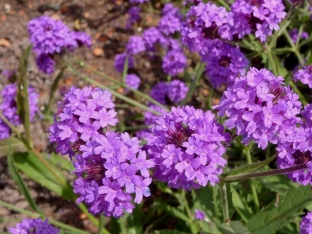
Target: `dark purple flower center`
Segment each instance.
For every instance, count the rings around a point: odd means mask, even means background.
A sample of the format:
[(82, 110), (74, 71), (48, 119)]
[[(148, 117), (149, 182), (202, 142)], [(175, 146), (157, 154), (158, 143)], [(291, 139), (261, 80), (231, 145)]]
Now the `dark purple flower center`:
[(284, 99), (284, 98), (286, 95), (286, 93), (284, 89), (282, 88), (284, 87), (278, 86), (276, 87), (274, 87), (270, 88), (270, 93), (274, 95), (273, 102), (273, 103), (277, 103), (279, 100)]
[(227, 56), (221, 56), (220, 60), (219, 61), (219, 65), (224, 67), (228, 67), (231, 62), (231, 58), (230, 58)]
[(98, 162), (95, 162), (89, 165), (84, 168), (86, 179), (88, 179), (90, 181), (95, 181), (99, 183), (103, 178), (103, 176), (106, 170), (105, 169), (102, 163)]
[(298, 165), (306, 163), (312, 160), (312, 156), (310, 151), (308, 151), (302, 152), (298, 150), (292, 155), (295, 160), (295, 165)]
[(203, 27), (202, 32), (204, 34), (204, 38), (209, 39), (214, 39), (218, 38), (218, 26), (213, 22), (211, 26), (208, 28)]
[(308, 68), (309, 73), (311, 74), (312, 72), (312, 65), (309, 65)]
[(192, 135), (194, 131), (190, 129), (189, 128), (189, 127), (184, 125), (181, 123), (176, 123), (174, 131), (173, 129), (169, 129), (166, 133), (167, 133), (166, 140), (167, 144), (173, 144), (178, 147), (181, 147), (184, 142), (188, 140), (188, 138)]
[(52, 25), (51, 24), (47, 24), (44, 26), (44, 30), (47, 31), (51, 31), (52, 29)]

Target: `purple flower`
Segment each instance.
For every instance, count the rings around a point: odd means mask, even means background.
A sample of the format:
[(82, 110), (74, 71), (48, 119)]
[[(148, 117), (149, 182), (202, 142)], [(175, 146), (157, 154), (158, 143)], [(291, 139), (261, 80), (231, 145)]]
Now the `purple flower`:
[[(125, 81), (126, 85), (132, 88), (137, 90), (138, 89), (141, 82), (140, 78), (137, 75), (133, 74), (129, 74), (125, 77)], [(127, 92), (130, 90), (126, 89), (124, 90)]]
[(60, 231), (54, 227), (50, 225), (48, 219), (46, 219), (43, 221), (39, 218), (35, 219), (25, 219), (21, 222), (16, 224), (15, 228), (9, 228), (9, 232), (12, 234), (18, 234), (27, 233), (40, 234), (45, 233), (52, 234), (56, 234), (60, 233)]
[(300, 81), (304, 84), (308, 85), (310, 89), (311, 87), (312, 89), (312, 65), (308, 65), (310, 66), (306, 66), (302, 69), (300, 69), (294, 73), (294, 80), (296, 81)]
[(14, 78), (16, 75), (16, 70), (3, 70), (2, 72), (2, 76), (3, 75), (9, 79), (10, 80), (14, 80)]
[(150, 1), (148, 0), (129, 0), (130, 3), (135, 4), (139, 4)]
[(188, 190), (209, 184), (214, 185), (219, 182), (218, 175), (222, 174), (222, 169), (225, 165), (226, 161), (222, 156), (225, 152), (225, 148), (222, 143), (229, 141), (229, 134), (224, 132), (223, 127), (214, 120), (214, 116), (211, 111), (204, 112), (189, 106), (184, 107), (172, 107), (171, 112), (163, 115), (156, 120), (156, 123), (152, 130), (155, 139), (147, 144), (149, 148), (149, 153), (155, 162), (155, 167), (154, 176), (161, 181), (167, 182), (170, 187), (177, 188), (182, 188)]
[(109, 91), (98, 88), (85, 87), (82, 90), (72, 87), (67, 95), (63, 98), (63, 102), (58, 104), (58, 109), (54, 117), (54, 123), (50, 128), (50, 142), (56, 142), (58, 146), (57, 151), (63, 154), (68, 154), (72, 157), (80, 146), (97, 137), (102, 132), (104, 128), (108, 128), (110, 126), (115, 126), (117, 122), (116, 115), (118, 114), (112, 109), (114, 105), (111, 100), (111, 94)]
[(201, 220), (205, 219), (206, 216), (204, 212), (200, 210), (196, 209), (195, 210), (195, 218), (199, 220)]
[(115, 64), (114, 62), (115, 69), (119, 72), (123, 72), (124, 67), (126, 60), (127, 57), (128, 59), (128, 68), (133, 68), (134, 64), (134, 62), (132, 56), (125, 53), (120, 53), (122, 54), (117, 54), (115, 58)]
[(276, 77), (269, 71), (265, 69), (258, 70), (255, 68), (251, 68), (246, 75), (235, 79), (233, 86), (228, 87), (224, 93), (222, 98), (220, 104), (214, 107), (218, 112), (218, 116), (226, 116), (229, 118), (225, 121), (225, 125), (230, 129), (236, 128), (236, 134), (241, 135), (244, 144), (248, 144), (250, 140), (255, 141), (261, 149), (265, 149), (269, 141), (273, 144), (281, 143), (294, 130), (295, 126), (301, 120), (295, 115), (300, 114), (301, 104), (298, 100), (298, 96), (288, 87), (284, 86), (283, 79), (281, 76)]
[(220, 41), (214, 41), (209, 49), (210, 53), (204, 54), (202, 57), (202, 61), (206, 62), (206, 73), (209, 79), (215, 88), (216, 87), (225, 84), (229, 86), (233, 84), (236, 77), (240, 75), (245, 75), (246, 71), (245, 70), (248, 66), (249, 61), (241, 51), (236, 47), (224, 43)]
[(133, 55), (137, 54), (146, 50), (145, 45), (142, 37), (140, 36), (131, 36), (128, 41), (126, 49), (128, 54)]
[(312, 128), (312, 104), (307, 104), (304, 108), (304, 109), (301, 113), (302, 116), (304, 121), (304, 127), (311, 128)]
[[(6, 86), (5, 86), (1, 93), (2, 95), (2, 103), (0, 106), (0, 111), (1, 109), (3, 115), (10, 121), (10, 123), (16, 126), (22, 123), (20, 118), (18, 114), (17, 103), (16, 104), (17, 89), (16, 84), (10, 84)], [(38, 96), (39, 96), (32, 87), (29, 87), (28, 90), (29, 109), (30, 113), (30, 118), (31, 122), (33, 120), (35, 115), (38, 110), (37, 105), (38, 100)], [(10, 137), (11, 130), (10, 129), (5, 123), (0, 120), (0, 129), (2, 130), (0, 135), (0, 139), (4, 139)]]
[(163, 8), (162, 11), (162, 15), (169, 15), (169, 14), (174, 16), (178, 18), (180, 18), (183, 16), (180, 13), (180, 9), (174, 6), (174, 4), (170, 3), (166, 3)]
[(174, 76), (181, 72), (183, 72), (184, 68), (187, 66), (186, 59), (186, 58), (182, 51), (178, 50), (169, 50), (165, 56), (164, 55), (162, 67), (165, 73), (171, 75), (169, 76)]
[(181, 24), (180, 19), (172, 14), (167, 14), (162, 17), (158, 24), (158, 28), (163, 34), (167, 36), (172, 34), (180, 30)]
[(157, 28), (153, 27), (152, 27), (145, 30), (142, 36), (145, 43), (146, 49), (152, 51), (156, 50), (155, 49), (155, 44), (158, 43), (162, 45), (163, 47), (167, 46), (167, 40), (161, 33)]
[[(153, 125), (155, 124), (157, 119), (159, 116), (154, 114), (154, 113), (147, 111), (144, 114), (144, 121), (145, 125)], [(153, 104), (149, 104), (148, 106), (149, 108), (158, 112), (161, 114), (165, 114), (168, 112), (162, 108), (158, 106)]]
[(50, 55), (43, 54), (39, 54), (36, 59), (36, 63), (39, 69), (40, 70), (45, 73), (49, 75), (51, 75), (54, 71), (56, 63)]
[(240, 0), (236, 0), (231, 6), (231, 11), (233, 15), (234, 23), (231, 28), (231, 32), (233, 36), (237, 36), (239, 38), (243, 38), (247, 34), (254, 32), (256, 37), (260, 39), (262, 42), (266, 41), (267, 36), (270, 36), (274, 30), (278, 30), (279, 26), (278, 25), (286, 15), (284, 11), (284, 6), (281, 0), (268, 0), (258, 1)]
[(300, 234), (308, 234), (312, 233), (312, 212), (308, 212), (302, 219), (300, 223)]
[[(289, 33), (291, 38), (293, 42), (294, 43), (296, 44), (298, 37), (298, 30), (299, 29), (296, 28), (292, 29)], [(309, 36), (307, 32), (302, 32), (300, 38), (301, 39), (307, 39)]]
[(134, 6), (130, 8), (127, 13), (128, 14), (127, 25), (126, 23), (126, 28), (129, 28), (141, 19), (140, 15), (138, 14), (141, 12), (141, 8), (137, 6)]

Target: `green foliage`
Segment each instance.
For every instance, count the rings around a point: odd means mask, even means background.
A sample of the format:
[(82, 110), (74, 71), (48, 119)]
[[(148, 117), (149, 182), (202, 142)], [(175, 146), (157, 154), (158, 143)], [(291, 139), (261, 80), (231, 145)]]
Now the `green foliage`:
[(9, 154), (9, 151), (16, 152), (23, 152), (27, 150), (23, 142), (20, 140), (14, 137), (12, 137), (2, 140), (0, 140), (0, 157), (5, 156)]
[(232, 221), (228, 223), (224, 223), (221, 225), (222, 233), (225, 234), (249, 234), (250, 232), (248, 230), (241, 222), (237, 221)]

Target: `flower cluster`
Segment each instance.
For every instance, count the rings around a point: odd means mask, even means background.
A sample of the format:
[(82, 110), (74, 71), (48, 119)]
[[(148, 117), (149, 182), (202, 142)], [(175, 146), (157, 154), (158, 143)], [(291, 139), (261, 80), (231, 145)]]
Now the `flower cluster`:
[(42, 16), (31, 20), (28, 24), (28, 31), (30, 35), (30, 40), (33, 45), (33, 50), (37, 56), (37, 64), (40, 70), (48, 74), (52, 74), (54, 70), (55, 62), (53, 59), (53, 55), (62, 53), (67, 50), (71, 51), (83, 45), (91, 46), (91, 40), (90, 36), (84, 33), (71, 31), (63, 22), (59, 20), (55, 20), (46, 16)]
[(169, 76), (174, 76), (181, 72), (183, 72), (184, 68), (187, 66), (186, 59), (186, 58), (183, 52), (179, 50), (169, 50), (165, 56), (164, 55), (162, 67), (164, 72), (167, 74), (171, 75)]
[[(134, 89), (138, 89), (141, 82), (140, 78), (137, 75), (133, 74), (128, 74), (127, 76), (126, 74), (125, 81), (126, 85)], [(124, 90), (127, 92), (130, 90), (126, 89)]]
[(280, 143), (290, 134), (294, 131), (295, 125), (301, 120), (295, 115), (300, 114), (301, 104), (298, 100), (298, 96), (288, 87), (284, 86), (282, 77), (276, 77), (269, 71), (265, 69), (259, 70), (255, 68), (251, 68), (246, 75), (236, 79), (233, 85), (227, 88), (222, 97), (220, 104), (214, 107), (218, 112), (218, 116), (227, 116), (228, 120), (225, 121), (225, 125), (230, 129), (236, 128), (236, 134), (241, 135), (243, 143), (248, 144), (250, 140), (254, 140), (260, 148), (265, 149), (269, 142), (275, 144)]
[(142, 196), (148, 197), (150, 194), (148, 186), (151, 182), (151, 180), (148, 169), (154, 166), (153, 161), (146, 158), (146, 153), (140, 149), (139, 140), (136, 138), (131, 138), (128, 133), (117, 133), (110, 131), (110, 126), (114, 126), (117, 122), (116, 115), (110, 92), (99, 88), (86, 87), (81, 90), (76, 88), (72, 88), (59, 105), (58, 110), (54, 117), (56, 119), (50, 129), (50, 141), (57, 143), (59, 152), (70, 155), (75, 167), (74, 173), (78, 176), (74, 184), (74, 192), (80, 195), (78, 202), (84, 201), (88, 204), (89, 210), (92, 214), (103, 214), (107, 216), (122, 217), (124, 210), (130, 214), (134, 207), (131, 194), (135, 192), (135, 197), (134, 202), (139, 203), (142, 201)]
[(225, 148), (222, 143), (229, 141), (229, 134), (224, 132), (224, 128), (214, 120), (214, 116), (211, 111), (204, 112), (189, 106), (172, 108), (171, 112), (163, 115), (156, 120), (156, 123), (152, 130), (154, 137), (154, 141), (150, 141), (147, 145), (149, 148), (148, 152), (155, 161), (154, 177), (160, 181), (167, 182), (170, 187), (181, 188), (188, 190), (209, 184), (214, 185), (219, 182), (218, 175), (221, 174), (226, 161), (222, 156), (225, 152)]
[(302, 219), (300, 225), (300, 234), (308, 234), (312, 233), (312, 212), (308, 212)]
[(128, 17), (126, 27), (126, 28), (130, 29), (129, 28), (141, 19), (139, 15), (140, 11), (141, 13), (141, 8), (137, 6), (134, 6), (130, 8), (127, 13), (128, 15)]
[(306, 66), (302, 69), (300, 69), (294, 73), (294, 80), (296, 81), (300, 81), (304, 84), (308, 85), (311, 89), (312, 87), (312, 65), (308, 65), (310, 66)]
[(37, 234), (44, 234), (42, 233), (51, 234), (59, 234), (60, 232), (58, 229), (50, 225), (48, 219), (46, 219), (43, 221), (39, 218), (35, 219), (25, 219), (21, 221), (23, 222), (18, 223), (15, 228), (9, 228), (9, 232), (12, 234), (22, 234), (26, 233)]
[(128, 41), (126, 50), (128, 54), (133, 55), (137, 54), (141, 52), (145, 51), (145, 45), (142, 37), (140, 36), (131, 36)]
[[(3, 116), (7, 118), (10, 122), (12, 124), (16, 126), (20, 124), (21, 124), (21, 120), (18, 114), (17, 101), (16, 103), (17, 89), (17, 85), (15, 84), (10, 84), (6, 86), (5, 86), (1, 93), (3, 102), (0, 106), (0, 110), (2, 111)], [(29, 109), (30, 115), (30, 120), (33, 120), (35, 115), (38, 110), (37, 105), (38, 100), (38, 96), (39, 96), (32, 87), (29, 87), (28, 90)], [(9, 127), (1, 120), (0, 121), (0, 139), (10, 138), (11, 131)]]
[(124, 66), (127, 59), (128, 62), (128, 68), (133, 68), (134, 64), (134, 61), (132, 57), (126, 53), (120, 53), (122, 54), (117, 54), (115, 57), (115, 61), (114, 65), (116, 70), (119, 72), (123, 72)]
[(195, 218), (198, 220), (204, 220), (206, 217), (205, 213), (203, 211), (196, 209), (195, 210)]
[(210, 81), (214, 87), (220, 86), (223, 84), (229, 86), (233, 84), (236, 77), (240, 75), (245, 75), (248, 65), (249, 61), (241, 51), (236, 47), (224, 43), (220, 41), (214, 40), (210, 45), (209, 49), (210, 53), (202, 55), (202, 61), (206, 63), (206, 73)]

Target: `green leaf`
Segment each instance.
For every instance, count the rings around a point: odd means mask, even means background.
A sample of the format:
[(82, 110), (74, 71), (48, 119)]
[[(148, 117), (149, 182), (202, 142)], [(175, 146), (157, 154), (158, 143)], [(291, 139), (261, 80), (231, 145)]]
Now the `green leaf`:
[(27, 186), (24, 182), (20, 175), (20, 174), (14, 164), (13, 157), (12, 153), (10, 153), (7, 158), (8, 167), (10, 175), (17, 185), (21, 193), (22, 193), (32, 209), (36, 211), (41, 214), (43, 214), (42, 212), (36, 204), (31, 195)]
[(307, 204), (311, 202), (311, 193), (310, 186), (305, 187), (301, 186), (296, 189), (292, 189), (285, 194), (280, 196), (279, 203), (276, 202), (276, 207), (273, 203), (267, 208), (260, 211), (251, 218), (246, 225), (249, 230), (250, 231), (255, 234), (265, 234), (272, 233), (286, 225), (289, 221), (288, 219), (292, 217), (296, 212), (300, 211), (305, 208)]
[(187, 232), (183, 232), (178, 230), (174, 230), (168, 229), (170, 230), (155, 230), (155, 234), (188, 234)]
[(74, 169), (74, 167), (72, 163), (67, 157), (56, 154), (54, 153), (50, 153), (52, 154), (47, 155), (47, 161), (48, 161), (52, 163), (58, 168), (60, 168), (69, 172), (72, 172)]
[(23, 142), (18, 139), (14, 137), (11, 137), (0, 141), (0, 157), (8, 155), (10, 147), (13, 153), (18, 152), (22, 152), (27, 151), (27, 150)]
[(233, 186), (231, 186), (231, 190), (232, 196), (233, 205), (235, 209), (239, 214), (244, 221), (247, 222), (248, 220), (253, 214), (252, 210), (248, 205), (244, 198), (239, 195), (236, 190)]
[(28, 89), (28, 79), (27, 75), (28, 59), (32, 46), (29, 46), (28, 48), (24, 50), (22, 56), (20, 57), (19, 64), (17, 71), (17, 76), (16, 74), (17, 80), (16, 84), (17, 86), (17, 104), (18, 112), (20, 119), (21, 119), (25, 129), (25, 133), (27, 142), (30, 147), (32, 147), (31, 135), (30, 130), (30, 112), (29, 108)]
[[(49, 171), (44, 164), (37, 160), (35, 156), (28, 152), (29, 153), (15, 153), (13, 158), (15, 164), (18, 169), (24, 172), (26, 176), (42, 185), (42, 186), (47, 188), (53, 191), (61, 196), (66, 199), (73, 199), (74, 195), (73, 191), (70, 185), (64, 187), (58, 183), (53, 175)], [(54, 166), (50, 165), (57, 174), (65, 179), (64, 175)]]
[(293, 189), (297, 189), (300, 185), (297, 183), (292, 182), (291, 180), (284, 175), (274, 175), (276, 176), (271, 176), (260, 178), (259, 177), (259, 182), (263, 184), (263, 186), (270, 190), (275, 192), (278, 193), (283, 194), (288, 191)]
[(224, 231), (221, 233), (226, 234), (248, 234), (250, 233), (246, 227), (239, 221), (231, 221), (229, 224), (225, 223), (224, 222), (221, 226), (221, 229)]
[(230, 176), (242, 174), (252, 173), (262, 168), (267, 165), (271, 162), (276, 158), (276, 155), (274, 155), (270, 157), (263, 161), (262, 161), (255, 163), (250, 164), (237, 167), (231, 170), (227, 173), (224, 175), (229, 176)]

